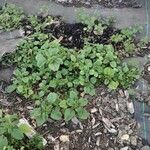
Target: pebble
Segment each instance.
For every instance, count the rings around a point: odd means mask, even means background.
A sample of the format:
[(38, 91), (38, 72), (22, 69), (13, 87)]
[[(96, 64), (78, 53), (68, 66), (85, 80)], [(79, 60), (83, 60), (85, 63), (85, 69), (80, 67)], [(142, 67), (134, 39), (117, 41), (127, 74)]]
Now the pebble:
[(31, 106), (27, 106), (27, 108), (28, 110), (32, 110), (34, 108)]
[(128, 146), (124, 147), (119, 150), (128, 150)]
[(77, 125), (78, 124), (81, 122), (75, 117), (73, 119), (72, 117), (72, 122)]
[(135, 136), (131, 136), (130, 139), (132, 145), (135, 146), (137, 145), (137, 137)]
[(128, 141), (129, 139), (129, 135), (128, 134), (124, 134), (121, 138), (122, 141), (126, 141), (124, 140)]
[(148, 65), (147, 70), (150, 71), (150, 66), (149, 67)]
[(61, 135), (59, 138), (61, 142), (66, 143), (64, 142), (69, 142), (69, 136), (67, 135)]
[(54, 143), (56, 139), (51, 135), (48, 135), (47, 138), (50, 142)]
[(99, 110), (98, 109), (94, 107), (94, 108), (91, 109), (91, 113), (95, 113)]

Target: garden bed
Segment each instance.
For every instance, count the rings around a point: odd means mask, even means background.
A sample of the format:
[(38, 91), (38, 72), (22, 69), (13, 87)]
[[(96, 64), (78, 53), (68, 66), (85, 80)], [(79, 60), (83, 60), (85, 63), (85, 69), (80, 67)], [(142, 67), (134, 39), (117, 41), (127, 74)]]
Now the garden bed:
[(66, 6), (73, 6), (80, 7), (84, 6), (86, 7), (90, 7), (95, 4), (98, 4), (105, 7), (111, 8), (115, 7), (120, 8), (128, 7), (137, 8), (139, 8), (143, 6), (138, 2), (140, 1), (134, 0), (87, 0), (89, 1), (83, 0), (52, 0), (56, 2), (56, 3), (60, 3)]
[[(50, 149), (59, 150), (57, 149), (74, 150), (92, 150), (104, 149), (113, 150), (142, 149), (145, 144), (138, 135), (138, 126), (136, 122), (133, 118), (134, 110), (133, 103), (127, 89), (132, 86), (137, 79), (139, 75), (136, 67), (122, 63), (124, 58), (136, 56), (142, 56), (149, 53), (149, 43), (144, 39), (137, 39), (135, 38), (142, 29), (138, 27), (133, 28), (117, 29), (113, 26), (113, 20), (107, 19), (96, 20), (98, 18), (86, 16), (84, 13), (80, 13), (78, 17), (80, 21), (72, 24), (66, 23), (58, 16), (54, 17), (44, 13), (37, 16), (26, 16), (21, 14), (21, 20), (14, 25), (9, 22), (4, 22), (1, 18), (1, 25), (3, 30), (8, 30), (16, 28), (21, 28), (24, 41), (19, 45), (14, 53), (4, 55), (1, 61), (1, 67), (14, 67), (15, 71), (11, 82), (9, 88), (6, 87), (8, 83), (3, 82), (4, 84), (1, 89), (0, 100), (3, 115), (16, 113), (21, 118), (26, 118), (36, 131), (46, 139), (48, 143), (43, 149)], [(34, 147), (26, 147), (26, 149), (41, 149), (43, 148)], [(11, 141), (15, 146), (16, 149), (19, 145)], [(3, 135), (9, 139), (8, 133)], [(26, 140), (21, 143), (25, 146)], [(51, 63), (57, 59), (57, 63)], [(9, 14), (11, 19), (15, 18)]]

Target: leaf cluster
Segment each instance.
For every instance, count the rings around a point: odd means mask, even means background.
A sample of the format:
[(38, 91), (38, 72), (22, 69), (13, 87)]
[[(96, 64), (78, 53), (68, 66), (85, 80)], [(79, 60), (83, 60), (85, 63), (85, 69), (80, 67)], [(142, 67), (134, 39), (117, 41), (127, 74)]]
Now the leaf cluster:
[[(43, 149), (43, 147), (42, 138), (40, 136), (36, 135), (30, 141), (24, 139), (27, 139), (24, 134), (24, 130), (27, 130), (27, 128), (22, 128), (18, 127), (18, 123), (19, 123), (17, 115), (14, 114), (14, 115), (5, 114), (0, 117), (0, 149), (3, 150), (17, 150), (15, 149), (21, 150), (30, 149), (32, 148), (37, 150), (38, 149)], [(38, 142), (34, 139), (39, 139)], [(39, 143), (42, 143), (40, 146)], [(27, 142), (29, 143), (26, 143)]]
[[(40, 33), (35, 33), (24, 41), (18, 48), (16, 53), (12, 56), (12, 60), (17, 66), (13, 79), (13, 84), (8, 87), (8, 92), (16, 91), (17, 93), (22, 95), (26, 98), (32, 99), (38, 101), (37, 108), (32, 112), (32, 116), (37, 119), (39, 125), (43, 123), (50, 117), (55, 120), (59, 120), (63, 118), (67, 121), (71, 119), (75, 116), (81, 119), (86, 119), (88, 115), (87, 111), (83, 108), (87, 103), (87, 99), (80, 99), (80, 93), (83, 92), (87, 94), (94, 95), (95, 93), (95, 86), (101, 84), (105, 84), (108, 88), (112, 90), (122, 87), (126, 88), (130, 86), (134, 81), (137, 77), (137, 68), (131, 68), (126, 64), (122, 64), (115, 51), (113, 46), (111, 45), (94, 44), (86, 43), (82, 50), (78, 51), (61, 46), (58, 40), (52, 40), (46, 34)], [(70, 93), (75, 93), (74, 99), (70, 94)]]
[(15, 29), (19, 27), (22, 19), (24, 17), (22, 9), (19, 8), (12, 4), (7, 4), (5, 7), (4, 5), (0, 11), (0, 29), (6, 30), (7, 31), (11, 31), (9, 30)]

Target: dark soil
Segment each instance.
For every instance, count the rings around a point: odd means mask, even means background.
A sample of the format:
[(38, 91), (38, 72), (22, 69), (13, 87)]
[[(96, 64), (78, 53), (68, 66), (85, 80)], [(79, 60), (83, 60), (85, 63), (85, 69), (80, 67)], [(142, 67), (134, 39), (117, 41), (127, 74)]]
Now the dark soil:
[[(82, 49), (84, 45), (84, 38), (86, 38), (90, 36), (90, 40), (89, 42), (93, 43), (106, 44), (110, 43), (110, 37), (114, 34), (120, 31), (111, 26), (107, 26), (107, 28), (106, 28), (101, 36), (94, 34), (94, 32), (87, 32), (87, 31), (83, 29), (87, 27), (87, 26), (81, 23), (79, 23), (69, 24), (62, 21), (61, 18), (57, 17), (56, 17), (54, 23), (45, 27), (43, 31), (43, 33), (47, 33), (52, 34), (55, 38), (59, 39), (62, 38), (60, 42), (62, 45), (68, 48), (73, 48)], [(22, 22), (23, 29), (25, 30), (25, 35), (27, 36), (34, 33), (35, 31), (35, 30), (28, 21), (27, 19), (23, 19)], [(46, 19), (41, 16), (39, 16), (39, 22), (44, 22), (42, 21)]]
[[(101, 35), (99, 35), (94, 32), (94, 28), (90, 32), (86, 30), (87, 26), (87, 25), (80, 23), (75, 23), (71, 24), (63, 22), (62, 18), (58, 16), (56, 17), (54, 17), (54, 23), (51, 24), (46, 26), (44, 29), (41, 29), (43, 33), (49, 34), (50, 36), (50, 38), (52, 34), (54, 38), (59, 39), (60, 39), (60, 43), (65, 47), (74, 49), (79, 50), (83, 48), (84, 44), (84, 39), (87, 38), (89, 43), (108, 44), (113, 44), (115, 48), (118, 52), (118, 55), (123, 58), (124, 57), (139, 56), (143, 56), (148, 53), (150, 53), (150, 48), (149, 43), (146, 47), (140, 48), (137, 45), (137, 47), (134, 53), (129, 53), (125, 52), (123, 44), (124, 41), (121, 42), (116, 44), (111, 41), (111, 36), (115, 34), (120, 33), (120, 29), (115, 29), (117, 28), (113, 27), (113, 24), (107, 25), (104, 22), (103, 26), (107, 26), (106, 27)], [(34, 27), (31, 24), (28, 20), (27, 18), (26, 18), (22, 20), (22, 28), (23, 26), (25, 36), (29, 36), (29, 35), (34, 33), (35, 31)], [(49, 16), (44, 17), (41, 15), (38, 16), (39, 23), (41, 23)], [(134, 44), (138, 43), (138, 39), (136, 39)], [(97, 19), (96, 23), (100, 22)]]
[(84, 6), (85, 7), (90, 7), (95, 4), (96, 4), (109, 8), (114, 8), (112, 7), (119, 8), (130, 7), (135, 8), (139, 8), (143, 6), (136, 0), (87, 0), (89, 1), (85, 0), (52, 0), (55, 1), (57, 3), (59, 3), (65, 6), (73, 6), (80, 7)]
[[(138, 135), (138, 127), (135, 121), (132, 116), (127, 109), (127, 103), (128, 99), (124, 93), (124, 91), (120, 90), (114, 93), (109, 93), (105, 87), (98, 87), (97, 90), (97, 97), (88, 97), (90, 102), (87, 108), (90, 113), (90, 116), (88, 120), (80, 122), (76, 117), (75, 119), (66, 124), (66, 123), (62, 121), (58, 122), (50, 120), (41, 127), (36, 127), (35, 121), (31, 119), (29, 115), (29, 111), (33, 109), (33, 105), (32, 102), (26, 102), (22, 99), (15, 95), (6, 95), (2, 92), (0, 93), (1, 97), (0, 96), (1, 102), (1, 108), (3, 108), (4, 112), (12, 114), (15, 113), (19, 114), (20, 117), (26, 118), (39, 134), (43, 135), (43, 136), (48, 142), (47, 146), (44, 150), (57, 150), (56, 147), (65, 150), (96, 150), (100, 149), (105, 150), (112, 149), (119, 150), (124, 147), (128, 146), (129, 150), (139, 150), (143, 147), (142, 140)], [(69, 140), (68, 142), (62, 142), (59, 137), (63, 135), (68, 136)], [(2, 100), (9, 102), (6, 104), (2, 103)], [(112, 124), (109, 129), (109, 124)], [(127, 136), (127, 139), (124, 139), (125, 136)], [(9, 99), (13, 99), (10, 102)], [(104, 119), (107, 120), (105, 123)]]

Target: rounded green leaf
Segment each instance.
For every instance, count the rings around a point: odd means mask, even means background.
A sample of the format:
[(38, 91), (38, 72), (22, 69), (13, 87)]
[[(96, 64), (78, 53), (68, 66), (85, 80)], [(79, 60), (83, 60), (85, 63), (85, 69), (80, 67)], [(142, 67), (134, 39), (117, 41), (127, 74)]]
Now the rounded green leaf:
[(62, 118), (62, 114), (59, 109), (53, 109), (51, 113), (51, 118), (55, 120), (61, 120)]
[(58, 95), (56, 93), (52, 92), (53, 93), (49, 93), (47, 97), (48, 102), (52, 104), (56, 102), (55, 101), (58, 99)]
[(47, 60), (46, 59), (41, 53), (38, 53), (36, 57), (37, 65), (39, 68), (43, 67), (45, 64)]
[(73, 55), (71, 55), (71, 61), (76, 62), (76, 57)]
[(87, 119), (89, 115), (89, 114), (85, 109), (80, 107), (81, 108), (77, 108), (76, 110), (79, 118), (82, 119)]
[(79, 102), (79, 106), (86, 106), (88, 104), (88, 100), (83, 98), (80, 98), (78, 102)]
[(67, 101), (66, 100), (62, 100), (59, 104), (60, 107), (64, 109), (65, 109), (69, 106), (67, 106)]
[(4, 150), (2, 149), (8, 145), (8, 141), (6, 137), (2, 135), (1, 137), (0, 135), (0, 150)]
[(108, 86), (111, 90), (113, 90), (117, 89), (118, 85), (119, 87), (119, 82), (117, 81), (111, 81)]
[(24, 136), (22, 132), (18, 129), (13, 129), (11, 133), (11, 136), (15, 139), (19, 140), (23, 139)]
[(64, 117), (65, 121), (68, 121), (72, 119), (75, 115), (75, 111), (73, 109), (69, 108), (65, 110)]

